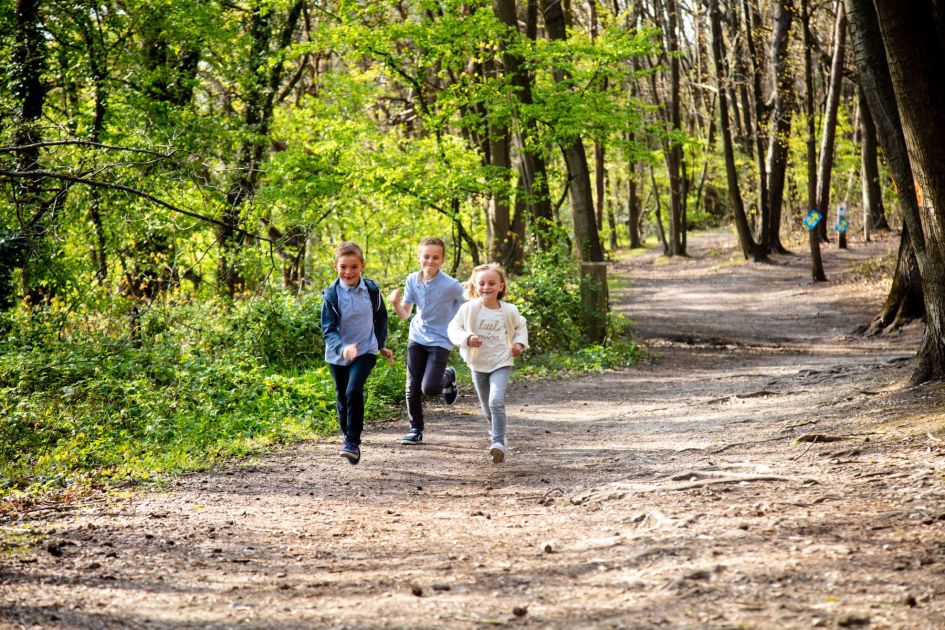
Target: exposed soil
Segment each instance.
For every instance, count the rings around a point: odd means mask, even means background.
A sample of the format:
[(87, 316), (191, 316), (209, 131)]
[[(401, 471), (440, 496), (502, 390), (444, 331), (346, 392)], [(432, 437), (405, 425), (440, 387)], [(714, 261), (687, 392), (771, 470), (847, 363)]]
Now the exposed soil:
[(351, 467), (338, 457), (334, 439), (284, 449), (258, 459), (174, 480), (169, 488), (4, 524), (8, 541), (15, 532), (36, 537), (28, 553), (4, 551), (0, 566), (0, 626), (58, 628), (315, 628), (471, 628), (488, 624), (553, 628), (808, 628), (812, 627), (945, 628), (945, 440), (939, 432), (943, 395), (940, 386), (906, 388), (922, 328), (866, 339), (848, 333), (873, 315), (884, 297), (885, 284), (856, 280), (859, 262), (894, 251), (895, 240), (824, 251), (829, 284), (810, 284), (807, 256), (780, 258), (771, 264), (742, 263), (729, 234), (692, 237), (689, 258), (669, 260), (648, 253), (611, 266), (614, 307), (628, 314), (654, 359), (636, 368), (556, 381), (514, 383), (508, 395), (511, 457), (497, 466), (488, 457), (485, 428), (468, 389), (453, 407), (431, 404), (424, 446), (400, 446), (404, 421), (368, 427), (362, 464)]

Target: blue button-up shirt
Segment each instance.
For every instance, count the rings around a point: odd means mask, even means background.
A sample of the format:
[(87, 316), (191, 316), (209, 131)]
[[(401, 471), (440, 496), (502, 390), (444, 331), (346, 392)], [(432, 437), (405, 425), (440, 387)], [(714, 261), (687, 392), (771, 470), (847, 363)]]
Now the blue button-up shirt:
[[(338, 305), (340, 314), (338, 325), (338, 331), (346, 347), (354, 343), (358, 343), (358, 356), (366, 354), (377, 354), (379, 349), (374, 331), (373, 310), (368, 290), (362, 277), (356, 286), (351, 287), (342, 282), (338, 284), (337, 289)], [(351, 362), (338, 353), (333, 352), (326, 344), (325, 358), (326, 362), (336, 365), (349, 365)]]
[(421, 279), (421, 272), (414, 272), (407, 277), (404, 294), (403, 302), (407, 304), (415, 304), (419, 310), (410, 323), (409, 340), (420, 344), (452, 349), (453, 345), (448, 338), (447, 331), (448, 325), (464, 301), (464, 291), (459, 282), (441, 270), (425, 285)]

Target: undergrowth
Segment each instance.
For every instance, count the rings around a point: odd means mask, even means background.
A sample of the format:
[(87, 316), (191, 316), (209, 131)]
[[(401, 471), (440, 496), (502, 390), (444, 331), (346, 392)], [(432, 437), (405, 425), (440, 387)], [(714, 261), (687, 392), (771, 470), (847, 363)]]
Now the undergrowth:
[[(47, 307), (30, 311), (18, 310), (2, 316), (0, 346), (0, 498), (7, 507), (44, 496), (61, 496), (81, 489), (155, 480), (167, 474), (204, 469), (223, 458), (241, 457), (270, 447), (337, 432), (334, 392), (320, 333), (320, 295), (275, 294), (262, 299), (178, 301), (168, 298), (146, 309), (129, 326), (131, 307), (113, 304), (108, 317), (102, 316), (102, 303), (86, 309)], [(588, 344), (580, 332), (579, 284), (573, 269), (561, 269), (559, 260), (534, 259), (526, 274), (510, 287), (510, 297), (528, 317), (532, 347), (515, 371), (525, 377), (593, 371), (633, 365), (641, 354), (627, 335), (625, 321), (611, 320), (611, 339), (605, 344)], [(407, 324), (392, 316), (388, 346), (396, 352), (394, 366), (380, 360), (367, 383), (366, 418), (370, 422), (403, 412)]]

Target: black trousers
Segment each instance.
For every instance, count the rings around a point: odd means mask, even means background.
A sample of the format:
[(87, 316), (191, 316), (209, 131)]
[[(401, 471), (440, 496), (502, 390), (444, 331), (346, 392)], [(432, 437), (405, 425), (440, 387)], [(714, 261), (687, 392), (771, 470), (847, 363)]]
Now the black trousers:
[(360, 444), (364, 421), (364, 386), (368, 377), (376, 364), (377, 355), (371, 354), (366, 354), (358, 357), (349, 365), (344, 366), (340, 365), (329, 364), (330, 371), (334, 382), (336, 394), (336, 405), (340, 429), (346, 441), (355, 444)]
[(422, 407), (422, 396), (427, 395), (438, 395), (449, 382), (445, 375), (445, 370), (451, 350), (442, 347), (426, 345), (410, 342), (407, 349), (407, 372), (406, 393), (408, 416), (411, 428), (421, 431), (425, 428)]

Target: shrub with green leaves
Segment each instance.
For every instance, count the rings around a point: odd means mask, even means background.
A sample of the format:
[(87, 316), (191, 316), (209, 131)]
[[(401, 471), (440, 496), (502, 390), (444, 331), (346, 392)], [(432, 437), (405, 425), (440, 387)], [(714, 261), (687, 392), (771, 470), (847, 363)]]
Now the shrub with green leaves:
[[(76, 483), (148, 478), (156, 472), (201, 468), (220, 457), (246, 454), (268, 444), (287, 442), (337, 430), (333, 384), (324, 361), (319, 321), (320, 297), (276, 294), (265, 300), (215, 300), (155, 307), (140, 317), (136, 336), (110, 332), (114, 322), (85, 327), (70, 326), (71, 335), (60, 335), (62, 314), (51, 308), (21, 317), (7, 316), (4, 324), (10, 332), (0, 343), (0, 496), (8, 497), (59, 489)], [(368, 382), (367, 418), (387, 417), (393, 405), (403, 401), (404, 365), (381, 363)], [(394, 325), (394, 342), (402, 328)]]
[(574, 259), (553, 252), (533, 252), (527, 263), (524, 273), (512, 282), (510, 288), (510, 298), (518, 307), (528, 322), (531, 354), (539, 354), (553, 350), (566, 350), (578, 347), (587, 342), (582, 330), (581, 313), (580, 282), (577, 264)]

